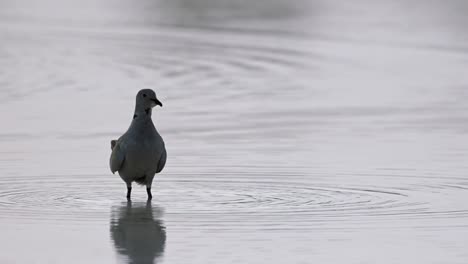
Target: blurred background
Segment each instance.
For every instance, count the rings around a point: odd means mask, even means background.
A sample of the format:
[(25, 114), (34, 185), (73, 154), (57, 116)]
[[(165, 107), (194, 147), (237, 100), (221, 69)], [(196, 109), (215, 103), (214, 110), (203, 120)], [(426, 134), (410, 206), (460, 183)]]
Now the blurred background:
[[(361, 0), (351, 1), (327, 0), (82, 0), (0, 0), (0, 187), (1, 263), (198, 263), (468, 263), (468, 165), (468, 111), (466, 102), (468, 98), (468, 2), (461, 0)], [(134, 187), (132, 204), (125, 201), (126, 185), (108, 169), (111, 139), (119, 137), (130, 126), (136, 92), (144, 87), (154, 89), (165, 107), (155, 109), (152, 119), (165, 141), (169, 157), (164, 171), (155, 178), (152, 203), (146, 203), (146, 190)]]

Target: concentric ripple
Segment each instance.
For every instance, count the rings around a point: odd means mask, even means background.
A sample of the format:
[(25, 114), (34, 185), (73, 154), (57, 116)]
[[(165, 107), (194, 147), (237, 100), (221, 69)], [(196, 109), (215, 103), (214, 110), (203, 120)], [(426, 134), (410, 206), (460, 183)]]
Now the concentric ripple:
[[(426, 178), (427, 185), (408, 188), (411, 184), (406, 180), (406, 188), (402, 188), (401, 178), (392, 177), (392, 183), (386, 182), (379, 186), (361, 186), (351, 183), (339, 185), (319, 176), (315, 181), (304, 181), (305, 177), (310, 179), (314, 176), (304, 177), (293, 173), (283, 178), (278, 175), (269, 179), (247, 174), (237, 178), (230, 174), (217, 175), (208, 173), (204, 175), (187, 174), (167, 176), (156, 181), (154, 186), (155, 202), (166, 210), (168, 217), (172, 217), (174, 221), (184, 221), (184, 216), (189, 216), (200, 224), (208, 222), (212, 225), (240, 220), (255, 223), (267, 222), (272, 224), (293, 217), (295, 222), (322, 221), (339, 221), (344, 218), (348, 219), (366, 217), (374, 220), (385, 219), (389, 217), (407, 218), (442, 217), (461, 216), (468, 217), (468, 207), (450, 211), (451, 195), (456, 196), (457, 192), (466, 191), (466, 187), (455, 179), (450, 183), (431, 178)], [(58, 221), (63, 219), (74, 220), (84, 223), (89, 221), (104, 220), (111, 206), (124, 200), (125, 187), (116, 176), (88, 175), (70, 175), (68, 176), (32, 176), (13, 179), (1, 178), (0, 187), (4, 191), (0, 193), (0, 216), (5, 217), (14, 217), (25, 220), (39, 220)], [(135, 187), (134, 200), (145, 200), (144, 192)], [(359, 175), (348, 175), (352, 178), (358, 179), (367, 176)], [(437, 193), (428, 194), (430, 189), (438, 189)], [(445, 202), (435, 203), (438, 197), (443, 198)]]

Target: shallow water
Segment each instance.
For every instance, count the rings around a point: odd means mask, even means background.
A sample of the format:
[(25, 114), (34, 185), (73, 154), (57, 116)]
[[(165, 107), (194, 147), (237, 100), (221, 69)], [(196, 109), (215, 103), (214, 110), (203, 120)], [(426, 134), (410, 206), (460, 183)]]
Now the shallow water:
[[(57, 1), (0, 0), (0, 187), (0, 263), (389, 263), (468, 263), (468, 175), (467, 106), (468, 64), (466, 1), (354, 1), (347, 3), (336, 0), (250, 1), (202, 0), (148, 1)], [(156, 126), (166, 141), (169, 157), (165, 170), (155, 180), (152, 203), (147, 204), (144, 188), (134, 188), (132, 204), (125, 201), (125, 184), (107, 168), (111, 141), (127, 129), (132, 115), (135, 93), (143, 87), (154, 88), (165, 106), (154, 113)]]

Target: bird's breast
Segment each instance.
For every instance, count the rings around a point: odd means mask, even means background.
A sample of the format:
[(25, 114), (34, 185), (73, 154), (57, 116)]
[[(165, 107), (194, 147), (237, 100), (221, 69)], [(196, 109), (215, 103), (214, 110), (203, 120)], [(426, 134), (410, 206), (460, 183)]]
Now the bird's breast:
[(132, 168), (136, 171), (140, 172), (145, 171), (155, 171), (157, 168), (158, 161), (164, 149), (164, 143), (156, 137), (147, 137), (142, 139), (131, 142), (127, 147), (126, 162), (128, 167)]

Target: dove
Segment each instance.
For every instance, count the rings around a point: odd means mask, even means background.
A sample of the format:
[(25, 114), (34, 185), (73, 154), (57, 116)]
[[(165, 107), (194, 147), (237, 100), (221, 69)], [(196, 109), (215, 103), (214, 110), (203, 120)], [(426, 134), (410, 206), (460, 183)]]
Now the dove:
[(161, 172), (166, 165), (167, 154), (164, 141), (153, 124), (152, 117), (152, 110), (157, 104), (162, 108), (162, 103), (158, 100), (154, 91), (150, 89), (143, 89), (138, 92), (136, 96), (136, 104), (133, 119), (127, 131), (117, 140), (112, 140), (111, 144), (110, 169), (113, 174), (118, 173), (127, 186), (127, 199), (131, 200), (132, 182), (146, 186), (148, 200), (152, 199), (151, 187), (155, 174)]

